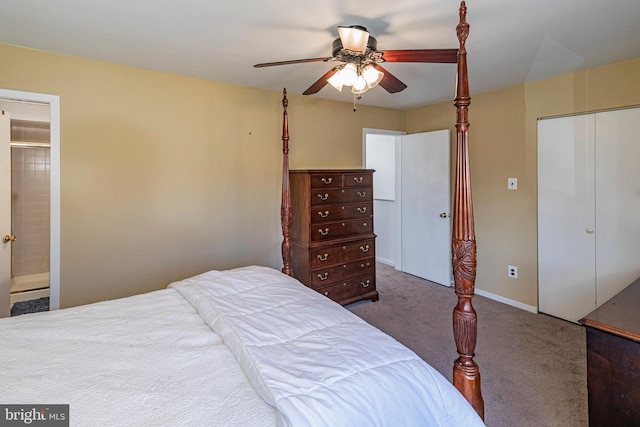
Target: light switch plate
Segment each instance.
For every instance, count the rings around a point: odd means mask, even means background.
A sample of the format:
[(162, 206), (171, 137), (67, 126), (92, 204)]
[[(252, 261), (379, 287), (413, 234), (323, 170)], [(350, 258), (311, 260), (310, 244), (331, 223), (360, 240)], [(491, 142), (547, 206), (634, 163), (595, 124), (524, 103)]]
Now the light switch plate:
[(517, 190), (517, 178), (508, 178), (508, 189), (511, 190)]

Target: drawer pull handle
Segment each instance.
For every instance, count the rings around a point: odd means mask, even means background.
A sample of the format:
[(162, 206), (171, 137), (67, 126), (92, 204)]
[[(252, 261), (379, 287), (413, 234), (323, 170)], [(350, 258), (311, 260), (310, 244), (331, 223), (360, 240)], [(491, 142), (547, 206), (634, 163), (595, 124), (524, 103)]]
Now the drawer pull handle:
[(320, 261), (326, 261), (328, 258), (328, 254), (326, 253), (323, 255), (318, 254), (317, 257)]
[(365, 207), (358, 207), (357, 209), (359, 213), (366, 213), (367, 208)]
[(329, 211), (322, 212), (320, 211), (317, 213), (322, 217), (320, 218), (325, 218), (329, 215)]
[(369, 267), (370, 265), (370, 264), (368, 261), (367, 263), (363, 263), (361, 264), (361, 268)]
[(368, 280), (365, 282), (361, 282), (361, 286), (364, 288), (366, 288), (370, 285), (370, 281)]
[(331, 177), (329, 178), (324, 178), (324, 176), (321, 180), (322, 182), (326, 184), (330, 184), (332, 182), (332, 178)]
[(360, 250), (364, 253), (368, 252), (370, 248), (368, 244), (367, 245), (361, 246), (360, 245)]
[(363, 181), (363, 177), (361, 176), (359, 177), (354, 177), (354, 181), (357, 183), (362, 183)]
[(324, 236), (328, 235), (329, 231), (329, 229), (327, 228), (323, 229), (325, 230), (319, 229), (319, 233), (323, 236)]
[(324, 293), (325, 296), (328, 296), (329, 294), (328, 290), (327, 292), (326, 290)]
[(365, 221), (363, 224), (363, 227), (367, 227), (367, 223)]
[(317, 275), (318, 278), (322, 281), (326, 280), (328, 277), (328, 272), (325, 272), (324, 275), (318, 274)]
[(320, 194), (318, 194), (318, 198), (319, 198), (324, 201), (328, 199), (329, 196), (326, 192), (324, 195)]
[(366, 197), (366, 192), (357, 192), (357, 195), (362, 198)]

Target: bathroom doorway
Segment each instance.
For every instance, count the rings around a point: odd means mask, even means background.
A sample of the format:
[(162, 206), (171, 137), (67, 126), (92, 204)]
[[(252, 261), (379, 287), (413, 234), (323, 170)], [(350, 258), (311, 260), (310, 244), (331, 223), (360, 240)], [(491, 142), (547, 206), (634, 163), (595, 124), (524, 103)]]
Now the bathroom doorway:
[[(10, 118), (11, 184), (11, 233), (15, 239), (11, 244), (11, 285), (10, 298), (12, 314), (48, 310), (50, 291), (49, 280), (50, 246), (50, 141), (49, 105), (28, 103), (13, 108)], [(28, 114), (19, 114), (15, 111), (23, 111)]]
[(10, 200), (2, 202), (3, 210), (0, 214), (3, 218), (10, 216), (10, 225), (0, 230), (3, 237), (3, 254), (10, 253), (10, 268), (0, 272), (2, 279), (0, 317), (9, 315), (14, 304), (27, 304), (47, 302), (49, 309), (59, 309), (60, 212), (59, 168), (59, 96), (11, 91), (0, 89), (0, 109), (10, 117), (10, 148), (4, 147), (1, 161), (10, 168), (11, 185)]

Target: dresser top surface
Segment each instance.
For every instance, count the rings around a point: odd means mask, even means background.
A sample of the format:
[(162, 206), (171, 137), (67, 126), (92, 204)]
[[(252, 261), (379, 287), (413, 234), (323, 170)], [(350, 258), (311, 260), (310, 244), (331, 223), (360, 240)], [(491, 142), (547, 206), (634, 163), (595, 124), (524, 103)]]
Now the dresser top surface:
[(605, 303), (579, 321), (583, 325), (618, 335), (634, 341), (640, 342), (640, 278), (639, 278)]
[(372, 169), (360, 169), (354, 168), (356, 169), (298, 169), (290, 170), (290, 173), (339, 173), (360, 172), (376, 172)]

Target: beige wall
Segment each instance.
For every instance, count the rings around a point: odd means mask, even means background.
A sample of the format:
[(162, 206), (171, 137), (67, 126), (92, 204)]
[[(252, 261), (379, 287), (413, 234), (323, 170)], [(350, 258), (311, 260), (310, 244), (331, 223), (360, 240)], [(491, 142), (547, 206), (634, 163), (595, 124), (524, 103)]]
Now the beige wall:
[[(281, 172), (282, 94), (171, 75), (9, 46), (0, 44), (0, 88), (60, 95), (61, 115), (61, 307), (66, 307), (163, 288), (171, 281), (214, 268), (226, 268), (254, 264), (280, 267), (280, 194)], [(355, 115), (350, 104), (289, 95), (291, 168), (328, 167), (362, 167), (362, 127), (404, 130), (406, 114), (401, 111), (360, 106)]]
[[(280, 265), (281, 93), (239, 87), (13, 47), (0, 44), (0, 88), (61, 95), (61, 303), (63, 307), (163, 288), (168, 282), (212, 268), (226, 268), (254, 263), (276, 267)], [(478, 245), (478, 288), (529, 306), (537, 306), (536, 118), (640, 104), (640, 59), (483, 94), (473, 94), (470, 110), (470, 156)], [(454, 127), (455, 115), (452, 102), (404, 111), (360, 106), (354, 115), (349, 102), (339, 103), (290, 94), (291, 168), (361, 167), (362, 128), (404, 130), (409, 133)], [(519, 280), (506, 278), (507, 264), (519, 266)], [(505, 179), (517, 176), (520, 189), (508, 192)]]
[[(537, 307), (537, 118), (571, 114), (640, 104), (640, 58), (607, 66), (483, 94), (472, 94), (470, 110), (470, 157), (478, 253), (477, 288), (532, 307)], [(407, 133), (448, 128), (454, 130), (453, 104), (449, 102), (408, 111)], [(507, 265), (518, 265), (519, 279), (507, 279)], [(507, 190), (507, 177), (518, 177), (518, 191)], [(469, 81), (473, 88), (473, 74)]]

